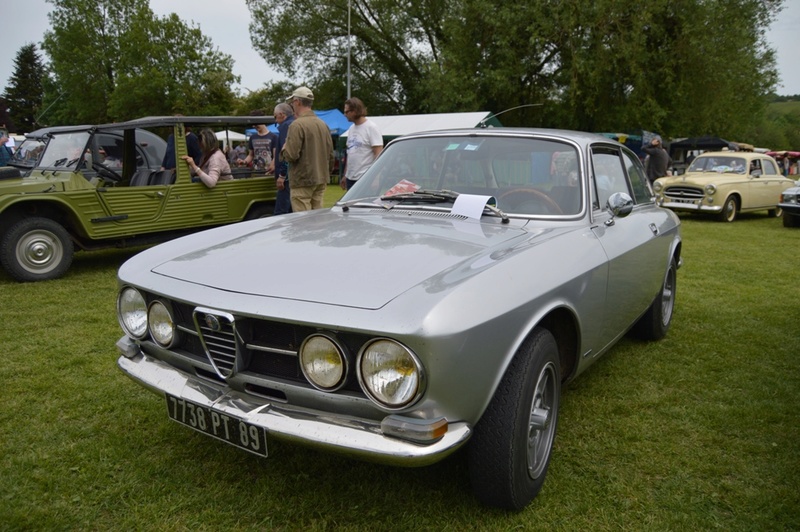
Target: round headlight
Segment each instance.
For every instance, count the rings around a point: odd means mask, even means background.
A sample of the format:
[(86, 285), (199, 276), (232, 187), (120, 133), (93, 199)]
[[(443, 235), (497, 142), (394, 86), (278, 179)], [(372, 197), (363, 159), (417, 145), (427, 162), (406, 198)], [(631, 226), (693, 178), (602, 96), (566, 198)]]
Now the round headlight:
[(126, 333), (138, 339), (142, 338), (147, 333), (147, 310), (146, 303), (143, 296), (135, 288), (126, 287), (119, 293), (117, 304), (117, 308), (119, 321)]
[(421, 392), (423, 376), (420, 363), (410, 350), (393, 340), (381, 339), (372, 342), (364, 347), (359, 357), (358, 371), (361, 384), (368, 396), (382, 406), (389, 408), (400, 408), (406, 406), (417, 398)]
[(653, 183), (653, 190), (656, 192), (661, 192), (662, 188), (663, 190), (663, 184), (659, 181), (657, 181)]
[(172, 343), (175, 337), (175, 324), (169, 309), (160, 301), (154, 301), (150, 306), (148, 313), (148, 322), (150, 333), (154, 340), (159, 344), (165, 347), (169, 347)]
[(717, 187), (713, 184), (707, 184), (704, 188), (705, 193), (708, 195), (712, 195), (716, 193), (717, 189)]
[(315, 388), (326, 391), (335, 390), (343, 384), (346, 373), (346, 359), (340, 347), (332, 340), (326, 336), (320, 335), (314, 335), (307, 338), (300, 347), (299, 355), (301, 369), (306, 378)]

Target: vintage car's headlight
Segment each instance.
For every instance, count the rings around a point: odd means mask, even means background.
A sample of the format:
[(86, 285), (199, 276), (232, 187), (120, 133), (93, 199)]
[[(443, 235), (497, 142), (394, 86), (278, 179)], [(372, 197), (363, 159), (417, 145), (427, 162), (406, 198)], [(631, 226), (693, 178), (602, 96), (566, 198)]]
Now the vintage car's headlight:
[(717, 189), (717, 187), (713, 184), (707, 184), (704, 188), (705, 194), (708, 195), (712, 195), (716, 193)]
[(172, 343), (175, 337), (176, 327), (170, 311), (166, 305), (160, 301), (154, 301), (150, 306), (148, 313), (148, 321), (150, 334), (155, 341), (164, 347), (169, 347)]
[(664, 187), (662, 183), (660, 181), (656, 181), (653, 185), (653, 190), (658, 193), (659, 192), (661, 192)]
[(130, 287), (125, 287), (118, 296), (117, 305), (118, 316), (120, 324), (127, 334), (135, 338), (140, 339), (147, 333), (147, 307), (144, 298), (138, 290)]
[(322, 335), (314, 335), (307, 338), (300, 347), (299, 355), (301, 369), (306, 378), (315, 388), (325, 391), (331, 391), (336, 389), (344, 383), (347, 367), (346, 358), (342, 349), (329, 337)]
[(379, 339), (370, 343), (363, 348), (359, 356), (358, 373), (361, 384), (365, 392), (372, 399), (379, 404), (388, 408), (400, 408), (406, 406), (417, 398), (421, 392), (423, 379), (421, 365), (416, 357), (409, 349), (395, 341), (384, 339)]

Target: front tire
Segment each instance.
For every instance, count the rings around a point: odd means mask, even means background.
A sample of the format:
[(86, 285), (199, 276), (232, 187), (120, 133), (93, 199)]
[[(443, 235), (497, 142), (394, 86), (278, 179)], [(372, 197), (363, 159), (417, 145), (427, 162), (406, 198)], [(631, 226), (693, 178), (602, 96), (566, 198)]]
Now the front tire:
[(777, 217), (781, 217), (783, 213), (782, 208), (776, 206), (776, 208), (768, 210), (768, 217), (774, 218)]
[(18, 220), (3, 236), (0, 251), (0, 261), (5, 270), (16, 280), (26, 282), (54, 279), (63, 276), (72, 262), (74, 250), (73, 242), (65, 228), (54, 220), (41, 217), (31, 217)]
[(783, 226), (789, 228), (800, 227), (800, 215), (792, 215), (785, 212), (782, 218), (783, 220)]
[(513, 510), (523, 509), (541, 490), (549, 464), (556, 432), (561, 390), (561, 376), (557, 344), (551, 333), (545, 329), (536, 328), (514, 357), (489, 405), (475, 428), (468, 450), (470, 479), (475, 496), (486, 505)]
[(665, 336), (670, 326), (674, 310), (677, 284), (677, 264), (675, 258), (672, 258), (664, 279), (660, 292), (646, 312), (636, 323), (631, 331), (634, 337), (644, 340), (659, 340)]
[(738, 202), (734, 196), (731, 196), (726, 199), (721, 212), (718, 216), (719, 221), (730, 223), (736, 219), (737, 214)]

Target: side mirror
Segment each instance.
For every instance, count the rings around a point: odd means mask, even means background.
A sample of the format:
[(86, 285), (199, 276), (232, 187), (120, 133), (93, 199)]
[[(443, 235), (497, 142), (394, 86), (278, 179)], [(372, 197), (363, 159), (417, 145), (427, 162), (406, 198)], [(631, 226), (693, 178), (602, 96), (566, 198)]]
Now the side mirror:
[(605, 225), (610, 226), (614, 225), (615, 221), (615, 218), (623, 218), (627, 216), (632, 212), (634, 204), (632, 198), (626, 193), (622, 192), (618, 192), (611, 195), (608, 199), (606, 205), (607, 210), (612, 214), (611, 218), (605, 222)]

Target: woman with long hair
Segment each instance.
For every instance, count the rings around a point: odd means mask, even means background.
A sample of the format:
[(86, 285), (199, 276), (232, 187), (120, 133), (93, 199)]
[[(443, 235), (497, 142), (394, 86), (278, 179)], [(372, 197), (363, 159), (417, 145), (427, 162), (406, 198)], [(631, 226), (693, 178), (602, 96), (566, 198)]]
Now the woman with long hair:
[(207, 187), (211, 188), (215, 187), (218, 181), (232, 180), (233, 176), (228, 161), (223, 152), (219, 148), (219, 142), (214, 132), (209, 128), (204, 128), (199, 135), (200, 145), (203, 155), (201, 163), (199, 167), (190, 156), (183, 156), (182, 158), (188, 165), (194, 176), (200, 179)]

